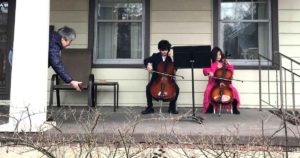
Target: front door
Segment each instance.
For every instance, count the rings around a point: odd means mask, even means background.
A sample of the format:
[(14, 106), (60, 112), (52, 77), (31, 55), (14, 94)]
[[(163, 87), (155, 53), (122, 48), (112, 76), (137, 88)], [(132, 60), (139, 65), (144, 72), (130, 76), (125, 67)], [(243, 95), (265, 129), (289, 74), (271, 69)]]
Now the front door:
[(0, 100), (9, 100), (10, 98), (10, 91), (11, 71), (11, 65), (9, 61), (9, 52), (13, 47), (13, 38), (14, 24), (15, 4), (16, 0), (0, 0)]

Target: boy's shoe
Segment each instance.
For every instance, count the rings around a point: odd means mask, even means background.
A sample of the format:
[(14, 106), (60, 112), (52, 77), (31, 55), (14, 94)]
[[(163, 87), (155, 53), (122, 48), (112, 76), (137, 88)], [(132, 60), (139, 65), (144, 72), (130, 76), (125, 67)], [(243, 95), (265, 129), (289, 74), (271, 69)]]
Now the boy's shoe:
[(147, 107), (144, 111), (140, 112), (143, 114), (147, 114), (154, 113), (154, 111), (153, 107)]

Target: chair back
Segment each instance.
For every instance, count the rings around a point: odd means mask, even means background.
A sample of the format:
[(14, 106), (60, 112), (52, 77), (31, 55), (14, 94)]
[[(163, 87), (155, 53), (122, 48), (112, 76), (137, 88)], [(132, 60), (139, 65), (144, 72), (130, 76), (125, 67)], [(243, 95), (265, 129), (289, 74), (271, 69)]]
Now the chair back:
[(83, 82), (82, 87), (86, 89), (88, 87), (89, 77), (91, 73), (91, 51), (90, 53), (89, 49), (75, 49), (71, 48), (73, 49), (63, 49), (61, 53), (62, 61), (64, 65), (66, 71), (72, 76), (74, 80)]

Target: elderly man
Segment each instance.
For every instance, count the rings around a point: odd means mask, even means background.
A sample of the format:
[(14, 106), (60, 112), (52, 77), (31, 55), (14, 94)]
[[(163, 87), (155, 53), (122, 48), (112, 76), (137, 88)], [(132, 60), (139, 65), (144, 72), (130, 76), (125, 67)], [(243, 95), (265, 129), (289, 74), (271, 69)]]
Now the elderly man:
[(57, 30), (57, 32), (50, 32), (49, 43), (49, 59), (48, 66), (51, 66), (61, 79), (66, 83), (68, 83), (78, 91), (81, 91), (81, 86), (82, 82), (77, 81), (72, 78), (72, 77), (65, 69), (61, 59), (61, 50), (69, 46), (74, 39), (76, 38), (76, 34), (74, 30), (69, 27), (65, 26)]

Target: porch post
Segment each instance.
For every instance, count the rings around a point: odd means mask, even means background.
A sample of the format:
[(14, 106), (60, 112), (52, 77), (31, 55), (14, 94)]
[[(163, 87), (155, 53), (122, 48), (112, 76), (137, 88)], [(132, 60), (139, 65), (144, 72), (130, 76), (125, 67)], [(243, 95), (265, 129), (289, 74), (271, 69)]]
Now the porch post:
[(0, 131), (25, 131), (29, 132), (42, 131), (43, 125), (46, 120), (47, 98), (47, 87), (48, 65), (49, 16), (50, 0), (17, 0), (16, 4), (15, 22), (13, 58), (11, 78), (10, 113), (9, 123), (0, 126)]

